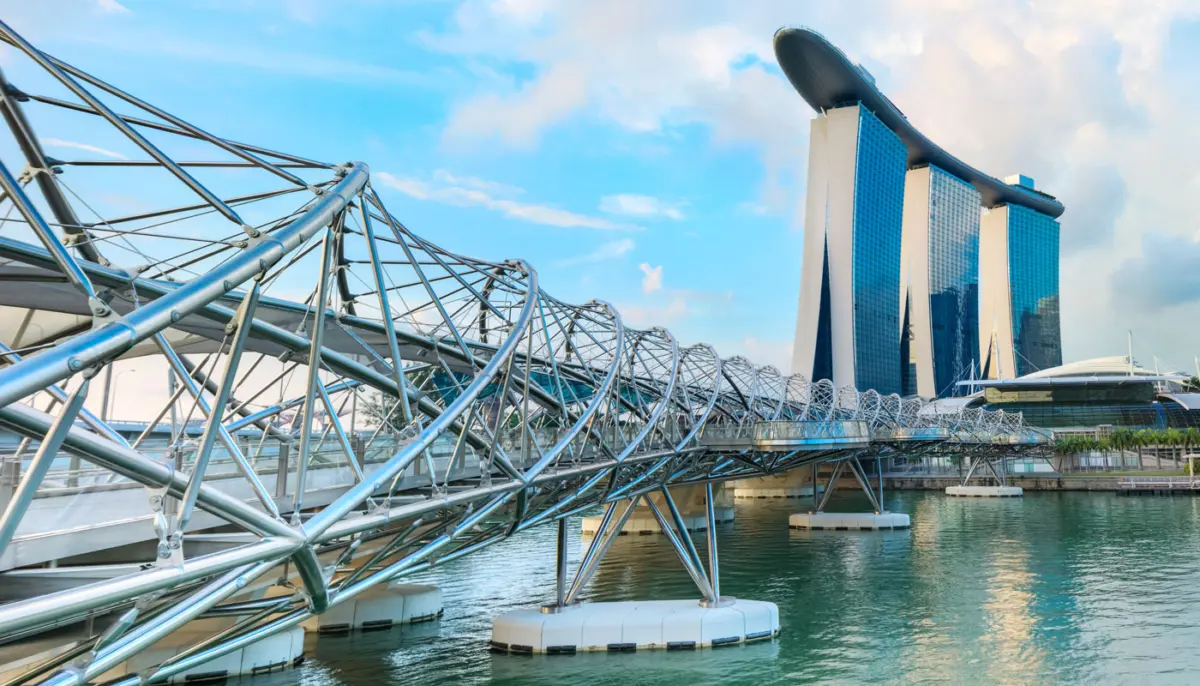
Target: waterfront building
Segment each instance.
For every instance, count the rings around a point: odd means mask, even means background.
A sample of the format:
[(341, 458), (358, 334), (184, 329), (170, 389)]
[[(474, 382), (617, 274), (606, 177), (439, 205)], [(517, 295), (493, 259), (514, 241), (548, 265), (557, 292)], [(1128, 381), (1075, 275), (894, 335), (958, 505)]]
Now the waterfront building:
[(1059, 224), (1054, 218), (1031, 209), (1014, 205), (994, 207), (983, 216), (980, 234), (980, 319), (981, 323), (980, 344), (985, 362), (983, 376), (987, 378), (1014, 378), (1059, 366), (1062, 362), (1059, 297)]
[(899, 300), (902, 211), (907, 153), (898, 136), (880, 122), (871, 111), (857, 104), (827, 111), (811, 122), (805, 248), (793, 370), (814, 379), (829, 378), (838, 386), (847, 385), (889, 393), (900, 392), (900, 321), (896, 304)]
[(902, 322), (901, 359), (906, 365), (902, 394), (938, 397), (958, 394), (956, 382), (974, 376), (979, 366), (979, 283), (980, 193), (973, 186), (935, 166), (927, 165), (908, 171), (905, 188), (901, 279), (902, 299), (900, 317)]
[(1099, 427), (1139, 429), (1200, 428), (1200, 394), (1185, 391), (1184, 386), (1187, 376), (1180, 374), (1160, 374), (1130, 363), (1128, 356), (1116, 356), (1081, 361), (1046, 369), (1016, 378), (984, 380), (974, 383), (983, 390), (975, 395), (971, 406), (1008, 412), (1021, 412), (1029, 425), (1057, 431), (1097, 431)]
[[(1024, 176), (1008, 183), (979, 171), (929, 141), (877, 87), (872, 76), (814, 30), (791, 28), (777, 32), (774, 47), (780, 66), (796, 90), (818, 114), (811, 127), (801, 284), (792, 371), (816, 379), (831, 378), (835, 385), (930, 396), (952, 392), (956, 380), (969, 378), (972, 366), (982, 371), (981, 349), (1008, 363), (1008, 377), (1061, 362), (1058, 313), (1057, 222), (1064, 206)], [(993, 289), (1010, 288), (1011, 297), (995, 299), (985, 318), (980, 308), (984, 280), (984, 221), (1005, 230), (988, 232), (991, 243), (1003, 240), (1005, 251), (990, 266), (1004, 271), (1004, 281), (993, 280)], [(997, 377), (1007, 363), (999, 361), (987, 371)], [(981, 222), (979, 207), (991, 209)], [(974, 256), (963, 251), (977, 245)]]

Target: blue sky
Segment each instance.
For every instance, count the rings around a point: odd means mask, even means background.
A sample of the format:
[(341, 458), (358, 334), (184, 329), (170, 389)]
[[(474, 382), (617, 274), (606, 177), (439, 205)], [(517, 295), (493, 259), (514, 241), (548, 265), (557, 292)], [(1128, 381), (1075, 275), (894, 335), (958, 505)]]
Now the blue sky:
[(1194, 269), (1200, 256), (1192, 199), (1200, 189), (1200, 138), (1192, 121), (1200, 72), (1200, 2), (997, 1), (986, 5), (950, 0), (801, 2), (465, 0), (232, 1), (0, 0), (0, 16), (49, 51), (220, 135), (332, 161), (365, 160), (392, 209), (413, 229), (451, 249), (491, 259), (523, 257), (535, 265), (546, 289), (567, 301), (609, 300), (636, 326), (667, 325), (685, 344), (701, 340), (787, 371), (798, 287), (809, 109), (783, 79), (770, 54), (771, 35), (780, 25), (812, 25), (863, 63), (918, 127), (943, 146), (997, 176), (1022, 170), (1064, 201), (1063, 312), (1067, 359), (1123, 353), (1126, 329), (1134, 329), (1143, 362), (1153, 355), (1187, 368), (1199, 346), (1200, 293), (1159, 273), (1165, 252), (1172, 269)]

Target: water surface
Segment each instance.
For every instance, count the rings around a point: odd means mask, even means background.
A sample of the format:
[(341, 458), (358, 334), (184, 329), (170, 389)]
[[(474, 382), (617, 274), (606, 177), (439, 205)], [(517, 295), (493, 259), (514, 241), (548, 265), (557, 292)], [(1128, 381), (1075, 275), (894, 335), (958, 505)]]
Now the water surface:
[[(718, 537), (723, 594), (777, 602), (783, 633), (776, 641), (713, 650), (565, 656), (515, 656), (488, 652), (491, 616), (507, 609), (540, 605), (553, 597), (554, 526), (544, 526), (412, 579), (443, 587), (446, 616), (438, 622), (342, 637), (308, 637), (307, 662), (300, 670), (244, 681), (258, 686), (291, 683), (319, 686), (394, 684), (612, 684), (969, 683), (1200, 683), (1200, 498), (1121, 498), (1109, 493), (1030, 493), (1023, 499), (954, 499), (935, 492), (895, 492), (887, 495), (888, 508), (912, 515), (911, 532), (800, 532), (787, 529), (787, 515), (803, 506), (796, 501), (769, 500), (738, 503), (735, 522), (721, 526)], [(585, 598), (593, 601), (698, 597), (666, 541), (656, 535), (619, 538), (602, 564)], [(861, 506), (851, 493), (830, 507), (846, 511)], [(580, 536), (571, 540), (572, 571), (580, 553)]]

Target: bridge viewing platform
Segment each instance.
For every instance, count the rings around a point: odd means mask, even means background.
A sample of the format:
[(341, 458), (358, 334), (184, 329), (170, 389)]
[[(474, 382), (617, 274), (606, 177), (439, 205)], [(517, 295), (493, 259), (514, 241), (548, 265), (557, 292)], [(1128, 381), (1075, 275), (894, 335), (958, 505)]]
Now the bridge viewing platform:
[[(0, 675), (18, 682), (146, 684), (284, 668), (296, 662), (306, 630), (351, 630), (434, 617), (443, 609), (436, 589), (412, 587), (405, 579), (544, 525), (558, 527), (556, 595), (546, 606), (495, 620), (494, 647), (516, 653), (713, 646), (769, 639), (780, 630), (773, 603), (721, 595), (714, 487), (827, 464), (834, 474), (810, 516), (818, 519), (843, 473), (860, 485), (876, 516), (891, 516), (863, 464), (897, 454), (952, 452), (1003, 479), (1003, 457), (1046, 444), (1020, 416), (842, 387), (722, 355), (706, 343), (683, 345), (664, 328), (635, 329), (606, 302), (566, 303), (543, 290), (535, 267), (520, 259), (483, 259), (447, 249), (407, 227), (384, 203), (364, 162), (328, 162), (222, 138), (50, 55), (0, 21), (0, 39), (13, 48), (5, 63), (38, 75), (29, 91), (0, 77), (7, 149), (21, 152), (25, 173), (0, 162), (0, 203), (11, 218), (0, 235), (0, 626)], [(696, 596), (606, 607), (581, 601), (597, 566), (635, 511), (649, 512), (695, 585)], [(136, 408), (144, 426), (109, 420), (86, 408), (114, 367), (147, 359), (165, 370), (166, 394), (116, 393), (111, 406)], [(86, 132), (127, 141), (142, 159), (58, 159), (47, 156), (38, 136), (86, 140)], [(574, 574), (568, 574), (566, 521), (591, 510), (603, 514)], [(707, 534), (697, 547), (674, 494), (692, 488)], [(95, 197), (116, 187), (137, 203), (114, 207)]]

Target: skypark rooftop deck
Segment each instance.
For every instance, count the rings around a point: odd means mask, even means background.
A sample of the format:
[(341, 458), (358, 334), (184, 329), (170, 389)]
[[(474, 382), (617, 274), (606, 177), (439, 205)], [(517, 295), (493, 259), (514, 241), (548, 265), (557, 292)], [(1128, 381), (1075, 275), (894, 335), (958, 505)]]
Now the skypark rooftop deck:
[(899, 136), (907, 149), (909, 168), (932, 164), (971, 184), (981, 193), (981, 203), (987, 207), (1009, 204), (1023, 206), (1053, 217), (1059, 217), (1064, 211), (1064, 206), (1050, 195), (1031, 189), (1009, 184), (982, 172), (955, 157), (925, 137), (876, 86), (873, 81), (839, 49), (817, 32), (803, 28), (783, 28), (774, 35), (774, 48), (778, 62), (791, 83), (814, 110), (821, 111), (859, 102), (872, 111), (885, 125)]

